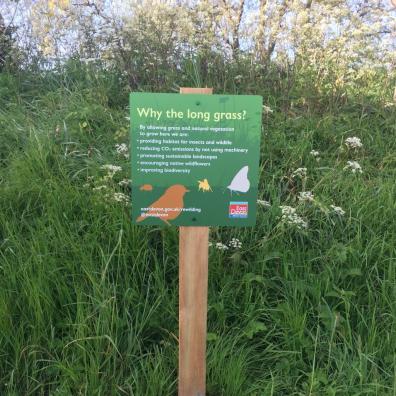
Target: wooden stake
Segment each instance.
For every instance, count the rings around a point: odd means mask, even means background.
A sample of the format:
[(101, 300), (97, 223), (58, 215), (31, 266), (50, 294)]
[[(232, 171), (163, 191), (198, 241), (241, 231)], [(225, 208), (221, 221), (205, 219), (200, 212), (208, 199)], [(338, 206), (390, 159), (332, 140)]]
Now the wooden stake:
[[(178, 396), (204, 396), (206, 385), (206, 344), (207, 322), (207, 294), (208, 272), (208, 255), (209, 227), (179, 227), (179, 373)], [(193, 93), (204, 94), (212, 94), (212, 88), (180, 88), (180, 94), (189, 94)]]
[(180, 227), (179, 244), (179, 396), (204, 396), (206, 380), (206, 343), (207, 321), (207, 293), (208, 271), (208, 247), (209, 227)]

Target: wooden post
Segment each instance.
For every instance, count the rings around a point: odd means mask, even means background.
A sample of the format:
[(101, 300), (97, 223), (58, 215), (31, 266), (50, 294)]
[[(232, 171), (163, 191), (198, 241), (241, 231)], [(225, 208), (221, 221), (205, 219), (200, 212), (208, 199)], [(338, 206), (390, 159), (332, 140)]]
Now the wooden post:
[[(206, 385), (206, 345), (207, 323), (207, 294), (208, 272), (208, 255), (209, 227), (184, 227), (179, 227), (179, 373), (178, 396), (204, 396)], [(180, 88), (180, 94), (189, 94), (193, 93), (204, 94), (212, 94), (212, 88)]]

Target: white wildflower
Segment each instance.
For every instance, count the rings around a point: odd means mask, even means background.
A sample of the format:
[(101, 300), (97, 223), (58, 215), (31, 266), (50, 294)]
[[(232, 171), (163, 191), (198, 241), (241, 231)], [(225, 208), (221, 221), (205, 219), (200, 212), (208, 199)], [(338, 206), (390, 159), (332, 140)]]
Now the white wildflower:
[(295, 226), (299, 229), (304, 229), (308, 228), (308, 223), (296, 213), (296, 209), (292, 207), (288, 206), (280, 206), (280, 208), (282, 212), (281, 220), (283, 223)]
[(295, 214), (296, 210), (295, 208), (288, 206), (284, 205), (286, 206), (280, 206), (281, 212), (282, 210), (282, 215), (290, 215)]
[(122, 170), (122, 167), (114, 165), (108, 164), (101, 166), (101, 169), (106, 170), (108, 170), (110, 172), (115, 173)]
[(344, 170), (346, 170), (350, 169), (352, 172), (353, 173), (361, 173), (363, 172), (361, 167), (359, 163), (356, 161), (347, 161), (347, 165), (344, 168)]
[(210, 241), (208, 244), (209, 247), (212, 247), (213, 245), (212, 241), (211, 243)]
[(120, 155), (122, 155), (126, 158), (128, 159), (129, 158), (129, 154), (127, 145), (124, 143), (120, 144), (117, 144), (115, 145), (117, 153)]
[(293, 172), (292, 177), (298, 177), (302, 178), (306, 177), (307, 173), (307, 168), (303, 167), (302, 168), (298, 168)]
[(263, 108), (263, 112), (266, 114), (273, 113), (273, 111), (269, 106), (263, 105), (262, 108)]
[(393, 107), (396, 106), (396, 103), (394, 102), (386, 102), (384, 105), (385, 108)]
[(107, 186), (106, 185), (102, 185), (100, 186), (95, 187), (94, 186), (93, 191), (99, 191), (103, 189), (107, 189)]
[(109, 173), (107, 174), (100, 179), (101, 181), (105, 182), (109, 182), (113, 179), (114, 173)]
[(229, 248), (228, 246), (220, 242), (217, 242), (215, 245), (216, 249), (221, 250), (228, 250)]
[(316, 150), (311, 150), (310, 153), (310, 155), (316, 158), (320, 156), (320, 152)]
[(131, 180), (129, 179), (124, 179), (118, 182), (119, 187), (120, 186), (123, 187), (130, 186), (131, 182)]
[(263, 207), (267, 207), (265, 208), (271, 207), (271, 205), (269, 201), (257, 199), (257, 204)]
[(360, 139), (361, 138), (355, 137), (348, 137), (345, 141), (346, 146), (349, 148), (355, 149), (360, 148), (364, 145), (362, 143)]
[(314, 194), (310, 191), (302, 191), (304, 192), (299, 192), (299, 194), (298, 198), (300, 202), (313, 202), (314, 200)]
[(242, 247), (242, 243), (239, 239), (235, 238), (232, 238), (228, 244), (230, 247), (238, 249)]
[(115, 146), (118, 153), (123, 153), (128, 151), (128, 148), (126, 144), (124, 143), (120, 143), (122, 144), (116, 144)]
[(240, 80), (244, 77), (242, 75), (238, 75), (233, 78), (236, 80)]
[(124, 204), (128, 204), (129, 202), (129, 198), (128, 196), (124, 194), (119, 192), (115, 192), (113, 195), (113, 199), (117, 202), (123, 203)]
[(340, 216), (344, 216), (345, 214), (345, 212), (341, 207), (333, 205), (330, 205), (330, 206), (334, 213)]

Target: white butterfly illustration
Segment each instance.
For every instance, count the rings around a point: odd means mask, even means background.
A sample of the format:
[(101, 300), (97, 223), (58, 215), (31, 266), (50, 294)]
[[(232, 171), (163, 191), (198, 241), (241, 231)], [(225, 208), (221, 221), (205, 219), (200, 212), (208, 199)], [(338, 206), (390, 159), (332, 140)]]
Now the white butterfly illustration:
[(239, 170), (233, 178), (229, 186), (227, 187), (231, 192), (234, 191), (245, 193), (249, 190), (250, 186), (250, 182), (247, 176), (249, 167), (248, 166), (244, 166)]

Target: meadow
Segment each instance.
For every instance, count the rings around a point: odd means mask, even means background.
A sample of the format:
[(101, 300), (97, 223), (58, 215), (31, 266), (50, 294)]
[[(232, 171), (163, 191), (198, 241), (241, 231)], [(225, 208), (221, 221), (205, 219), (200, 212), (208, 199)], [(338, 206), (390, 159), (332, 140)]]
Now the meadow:
[[(207, 396), (326, 395), (396, 395), (396, 108), (391, 96), (396, 81), (382, 72), (346, 76), (342, 84), (330, 75), (323, 77), (305, 68), (286, 74), (270, 68), (257, 70), (243, 65), (203, 76), (186, 68), (164, 83), (142, 80), (139, 90), (155, 92), (178, 92), (178, 86), (214, 86), (214, 93), (263, 95), (264, 105), (258, 216), (255, 228), (212, 228), (210, 236), (207, 367)], [(177, 393), (178, 321), (178, 228), (135, 227), (130, 222), (128, 138), (128, 89), (123, 77), (115, 72), (71, 62), (58, 70), (0, 73), (0, 395), (106, 395), (165, 396)]]

